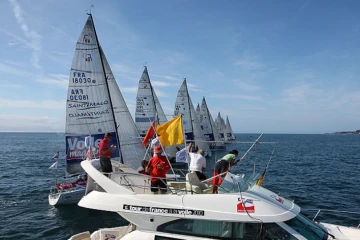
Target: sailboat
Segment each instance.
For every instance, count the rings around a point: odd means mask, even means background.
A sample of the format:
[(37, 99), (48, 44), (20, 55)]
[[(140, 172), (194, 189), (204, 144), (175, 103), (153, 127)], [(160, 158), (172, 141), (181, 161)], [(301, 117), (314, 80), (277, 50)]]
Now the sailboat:
[(178, 92), (176, 101), (175, 106), (174, 116), (182, 115), (183, 123), (183, 128), (185, 133), (186, 141), (194, 141), (196, 146), (200, 149), (204, 150), (207, 155), (211, 154), (208, 143), (205, 140), (203, 132), (201, 128), (200, 123), (190, 97), (187, 86), (186, 80), (185, 78)]
[(221, 116), (220, 112), (219, 112), (217, 117), (215, 121), (215, 125), (219, 133), (220, 137), (220, 139), (226, 141), (228, 140), (225, 131), (226, 133), (226, 126), (222, 117)]
[(230, 123), (228, 116), (226, 118), (225, 128), (226, 130), (226, 134), (227, 140), (231, 140), (230, 141), (237, 139), (236, 138), (233, 131), (231, 126)]
[[(145, 66), (144, 70), (139, 81), (136, 102), (135, 120), (136, 126), (141, 136), (144, 137), (146, 134), (152, 122), (155, 121), (157, 125), (161, 125), (167, 122), (166, 116), (153, 87), (150, 79), (147, 67)], [(164, 148), (169, 159), (174, 159), (177, 151), (175, 146), (172, 146)]]
[(167, 120), (166, 116), (155, 92), (152, 86), (148, 72), (146, 65), (140, 79), (137, 94), (136, 103), (135, 122), (141, 136), (145, 136), (152, 122), (156, 120), (157, 124), (164, 124)]
[[(66, 163), (65, 176), (73, 176), (84, 172), (80, 164), (86, 157), (95, 158), (99, 158), (99, 152), (98, 146), (105, 133), (110, 132), (113, 136), (110, 144), (117, 146), (116, 150), (112, 152), (111, 158), (113, 162), (122, 163), (126, 162), (127, 166), (135, 169), (144, 156), (145, 152), (141, 145), (141, 140), (134, 122), (122, 96), (119, 88), (98, 40), (92, 16), (90, 13), (88, 18), (76, 44), (76, 48), (71, 67), (68, 90), (66, 113), (65, 140), (66, 144)], [(77, 203), (85, 193), (85, 186), (82, 188), (75, 188), (68, 184), (57, 184), (55, 189), (49, 195), (49, 205), (55, 205)]]
[(199, 113), (200, 118), (199, 118), (203, 132), (204, 132), (205, 140), (211, 142), (210, 145), (210, 149), (213, 150), (226, 150), (226, 148), (224, 144), (220, 139), (220, 135), (215, 125), (215, 123), (208, 108), (205, 98), (204, 96), (202, 100), (200, 115)]

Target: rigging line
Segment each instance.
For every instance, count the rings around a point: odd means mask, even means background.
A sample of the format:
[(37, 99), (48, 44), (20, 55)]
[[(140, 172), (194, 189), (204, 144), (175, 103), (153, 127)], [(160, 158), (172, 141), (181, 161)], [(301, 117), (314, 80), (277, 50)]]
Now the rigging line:
[[(261, 225), (260, 224), (260, 229), (258, 235), (257, 234), (256, 239), (258, 239), (258, 237), (262, 235), (263, 223), (263, 221), (250, 215), (247, 209), (246, 210), (245, 202), (243, 200), (240, 184), (241, 183), (237, 182), (238, 188), (240, 194), (240, 198), (243, 205), (244, 209), (249, 217), (252, 219), (256, 220), (254, 221), (259, 221)], [(233, 181), (234, 183), (234, 179), (233, 176), (230, 175)]]

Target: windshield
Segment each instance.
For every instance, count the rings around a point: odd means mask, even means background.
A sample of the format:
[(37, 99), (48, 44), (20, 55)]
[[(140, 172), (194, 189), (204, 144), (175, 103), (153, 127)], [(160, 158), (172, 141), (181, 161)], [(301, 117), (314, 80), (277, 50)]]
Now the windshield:
[(307, 239), (312, 240), (325, 240), (328, 238), (328, 234), (317, 225), (313, 222), (300, 214), (294, 218), (285, 222), (285, 223), (303, 236)]

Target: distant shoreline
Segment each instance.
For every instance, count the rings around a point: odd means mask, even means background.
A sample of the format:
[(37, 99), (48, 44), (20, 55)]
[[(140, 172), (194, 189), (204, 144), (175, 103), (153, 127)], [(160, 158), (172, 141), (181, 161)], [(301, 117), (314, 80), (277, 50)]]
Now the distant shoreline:
[(339, 135), (360, 135), (360, 130), (355, 130), (357, 131), (344, 131), (340, 132), (326, 133), (324, 134)]

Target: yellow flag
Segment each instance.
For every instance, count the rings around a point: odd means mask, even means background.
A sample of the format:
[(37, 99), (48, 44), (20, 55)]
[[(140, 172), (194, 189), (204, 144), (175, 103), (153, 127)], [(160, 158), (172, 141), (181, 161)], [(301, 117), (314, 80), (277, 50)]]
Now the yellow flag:
[(159, 141), (161, 142), (162, 146), (168, 146), (180, 144), (183, 144), (184, 142), (183, 130), (182, 125), (182, 120), (181, 116), (178, 116), (167, 122), (162, 125), (158, 125), (156, 129), (156, 131), (159, 137)]

